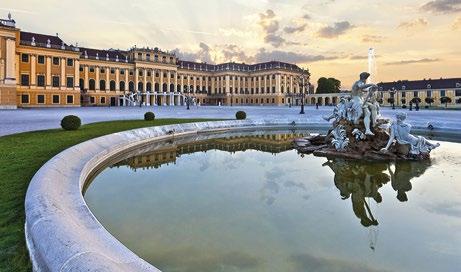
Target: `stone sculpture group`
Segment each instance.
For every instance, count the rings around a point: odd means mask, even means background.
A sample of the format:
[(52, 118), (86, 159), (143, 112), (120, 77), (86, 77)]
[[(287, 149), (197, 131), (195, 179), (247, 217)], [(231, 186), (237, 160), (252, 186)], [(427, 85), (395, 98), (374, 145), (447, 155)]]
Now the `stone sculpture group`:
[(428, 159), (431, 150), (439, 146), (439, 144), (433, 144), (423, 137), (410, 134), (411, 125), (405, 122), (407, 115), (402, 112), (397, 113), (395, 121), (380, 117), (380, 108), (377, 97), (378, 85), (366, 83), (370, 73), (362, 72), (358, 81), (353, 84), (350, 96), (343, 96), (335, 107), (331, 115), (323, 117), (327, 122), (333, 120), (333, 126), (327, 135), (310, 136), (295, 140), (296, 148), (302, 153), (313, 153), (320, 156), (335, 157), (342, 157), (354, 159), (388, 160), (405, 159), (419, 160)]

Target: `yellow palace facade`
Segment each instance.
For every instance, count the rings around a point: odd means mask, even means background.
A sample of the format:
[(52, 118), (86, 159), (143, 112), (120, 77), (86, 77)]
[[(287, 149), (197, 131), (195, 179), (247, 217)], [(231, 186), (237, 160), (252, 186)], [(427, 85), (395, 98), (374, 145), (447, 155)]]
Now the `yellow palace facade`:
[[(35, 107), (121, 106), (127, 106), (135, 93), (138, 104), (163, 106), (184, 105), (186, 97), (193, 98), (194, 102), (203, 105), (280, 105), (301, 103), (301, 89), (307, 95), (312, 89), (309, 83), (309, 72), (293, 64), (274, 61), (249, 65), (240, 63), (211, 64), (179, 60), (174, 54), (154, 48), (132, 48), (128, 50), (104, 50), (67, 45), (60, 37), (22, 31), (16, 27), (15, 21), (10, 17), (0, 21), (0, 108)], [(310, 102), (306, 95), (305, 102)]]

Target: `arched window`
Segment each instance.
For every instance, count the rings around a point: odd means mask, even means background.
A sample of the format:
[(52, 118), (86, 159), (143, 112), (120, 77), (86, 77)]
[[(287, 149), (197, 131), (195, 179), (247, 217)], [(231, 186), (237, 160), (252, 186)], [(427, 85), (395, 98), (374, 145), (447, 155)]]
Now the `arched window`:
[(120, 85), (119, 88), (120, 86), (120, 91), (125, 91), (126, 88), (125, 83), (124, 81), (120, 81)]
[(197, 85), (196, 88), (196, 93), (200, 93), (200, 86)]
[(130, 92), (134, 92), (135, 88), (134, 84), (131, 80), (129, 83), (129, 90)]
[(189, 93), (190, 91), (190, 93), (194, 93), (194, 86), (192, 85), (190, 85)]
[(100, 90), (106, 90), (106, 84), (105, 80), (100, 80)]
[(148, 82), (146, 85), (146, 91), (151, 92), (152, 90), (152, 86), (151, 82)]
[(160, 90), (159, 91), (160, 86), (159, 88), (159, 83), (155, 83), (154, 86), (154, 91), (158, 93)]
[(89, 79), (89, 90), (95, 90), (95, 80), (93, 79)]
[(142, 82), (138, 82), (138, 91), (142, 91), (141, 92), (145, 89), (143, 87), (143, 83)]
[(84, 79), (80, 78), (79, 80), (79, 84), (80, 90), (84, 90)]
[(168, 86), (165, 82), (162, 86), (162, 92), (167, 92), (167, 88)]
[(111, 80), (113, 81), (110, 81), (110, 91), (115, 91), (116, 87), (116, 85), (115, 81)]
[(174, 92), (174, 84), (170, 84), (169, 92), (170, 90), (170, 92)]

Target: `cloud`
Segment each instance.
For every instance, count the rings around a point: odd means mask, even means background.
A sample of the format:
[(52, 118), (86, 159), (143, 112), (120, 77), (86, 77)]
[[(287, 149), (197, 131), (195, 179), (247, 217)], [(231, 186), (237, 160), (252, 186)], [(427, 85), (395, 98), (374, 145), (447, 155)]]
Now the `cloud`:
[(320, 272), (333, 271), (339, 272), (346, 271), (359, 271), (363, 272), (368, 271), (368, 272), (375, 271), (384, 271), (359, 262), (353, 262), (340, 259), (332, 258), (327, 258), (319, 257), (303, 253), (298, 255), (291, 255), (288, 259), (289, 262), (293, 263), (297, 271), (316, 271)]
[(384, 37), (382, 36), (376, 35), (372, 35), (366, 34), (362, 36), (362, 42), (367, 43), (381, 43)]
[(249, 63), (253, 62), (254, 58), (253, 56), (249, 56), (240, 48), (236, 45), (230, 44), (229, 45), (225, 45), (221, 50), (223, 54), (226, 61), (230, 61), (241, 62)]
[(279, 28), (279, 24), (278, 20), (275, 19), (276, 16), (273, 10), (269, 9), (264, 13), (260, 13), (259, 16), (260, 17), (259, 24), (262, 28), (266, 34), (268, 34), (275, 33)]
[(279, 35), (273, 34), (269, 34), (265, 36), (264, 39), (265, 42), (268, 43), (277, 48), (284, 44), (287, 41)]
[(447, 201), (443, 203), (439, 203), (431, 205), (425, 208), (428, 211), (432, 213), (439, 214), (447, 215), (448, 216), (461, 218), (461, 202)]
[(191, 61), (201, 62), (214, 63), (214, 60), (212, 59), (211, 48), (206, 44), (202, 42), (201, 41), (199, 45), (200, 49), (196, 52), (184, 52), (177, 48), (173, 50), (172, 49), (172, 53), (176, 54), (177, 57), (182, 60)]
[(461, 17), (457, 17), (459, 18), (456, 18), (452, 26), (452, 27), (454, 30), (461, 29)]
[(428, 21), (426, 19), (422, 18), (418, 18), (410, 21), (401, 22), (398, 26), (398, 28), (402, 28), (407, 29), (418, 27), (424, 27), (428, 25)]
[(355, 26), (350, 23), (351, 22), (345, 21), (340, 21), (342, 22), (337, 22), (332, 26), (327, 26), (322, 28), (318, 31), (318, 35), (321, 37), (326, 38), (335, 38), (345, 33), (349, 30), (354, 28)]
[(283, 29), (285, 33), (292, 34), (292, 33), (296, 33), (304, 31), (306, 28), (307, 24), (302, 24), (304, 25), (296, 26), (288, 26)]
[(310, 20), (311, 18), (312, 17), (308, 14), (305, 14), (301, 17), (306, 20)]
[(273, 61), (273, 60), (292, 63), (305, 63), (336, 59), (338, 57), (331, 57), (320, 55), (311, 55), (293, 52), (282, 51), (278, 50), (271, 51), (267, 51), (264, 49), (260, 49), (258, 53), (256, 54), (254, 58), (256, 62), (260, 62)]
[(411, 64), (428, 63), (436, 62), (440, 61), (440, 59), (436, 59), (424, 58), (423, 59), (415, 60), (405, 60), (393, 62), (389, 62), (384, 65), (402, 65)]
[(430, 1), (425, 4), (421, 7), (422, 10), (431, 12), (435, 13), (439, 13), (443, 14), (459, 12), (461, 11), (461, 0), (433, 0), (435, 1)]

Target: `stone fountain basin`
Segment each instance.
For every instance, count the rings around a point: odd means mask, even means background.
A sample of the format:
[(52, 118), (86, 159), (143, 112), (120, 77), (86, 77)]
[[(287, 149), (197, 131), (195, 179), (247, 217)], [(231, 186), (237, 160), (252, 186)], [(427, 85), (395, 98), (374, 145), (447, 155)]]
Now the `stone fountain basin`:
[[(285, 119), (273, 120), (256, 120), (207, 122), (171, 125), (137, 129), (112, 134), (93, 139), (74, 146), (63, 151), (44, 164), (34, 176), (27, 191), (25, 202), (26, 221), (25, 226), (26, 240), (33, 266), (33, 271), (160, 271), (136, 255), (110, 234), (100, 223), (89, 209), (83, 198), (82, 192), (88, 179), (93, 175), (113, 157), (146, 144), (151, 144), (176, 137), (204, 133), (275, 128), (286, 129), (294, 128), (321, 131), (328, 131), (329, 123), (313, 123), (306, 120), (295, 122)], [(420, 133), (427, 133), (428, 129), (420, 128), (413, 129)]]

